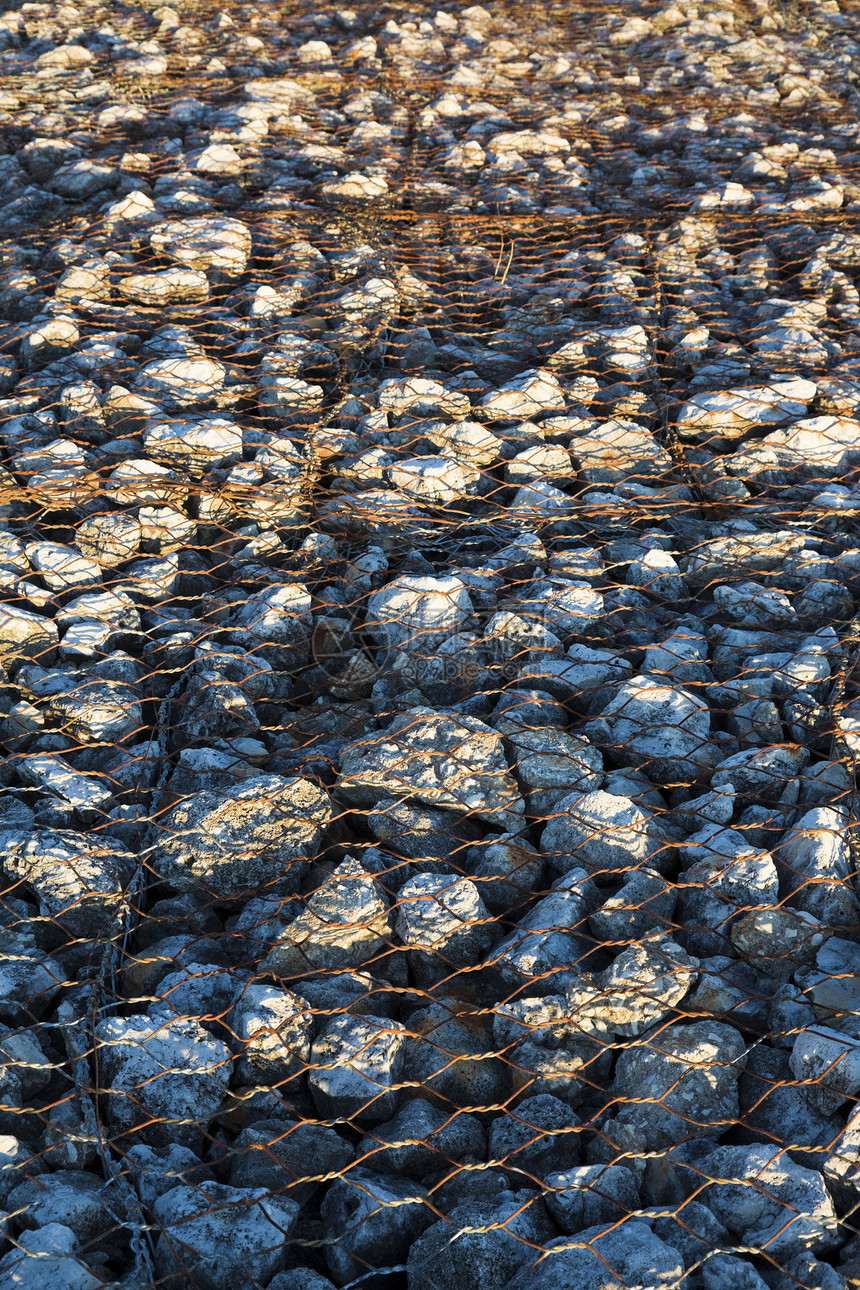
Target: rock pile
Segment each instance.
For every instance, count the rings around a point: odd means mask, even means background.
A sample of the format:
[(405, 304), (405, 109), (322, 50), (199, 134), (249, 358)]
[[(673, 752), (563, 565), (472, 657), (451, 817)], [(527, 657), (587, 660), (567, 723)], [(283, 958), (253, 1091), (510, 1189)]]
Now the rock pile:
[(860, 1201), (860, 902), (854, 804), (860, 689), (853, 677), (860, 591), (860, 40), (846, 0), (613, 6), (369, 5), (312, 12), (309, 5), (8, 4), (0, 16), (0, 924), (1, 1286), (432, 1290), (843, 1289), (860, 1284), (854, 1214)]

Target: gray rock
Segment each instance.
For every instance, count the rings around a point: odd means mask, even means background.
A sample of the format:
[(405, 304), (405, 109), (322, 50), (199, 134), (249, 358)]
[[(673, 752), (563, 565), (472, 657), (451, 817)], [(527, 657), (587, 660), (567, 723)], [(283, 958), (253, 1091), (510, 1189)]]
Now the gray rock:
[[(81, 744), (92, 745), (111, 743), (118, 744), (140, 739), (145, 733), (140, 695), (137, 690), (121, 682), (87, 676), (66, 692), (54, 692), (47, 697), (45, 708), (47, 714), (66, 736)], [(96, 636), (102, 643), (105, 639), (96, 625)], [(63, 645), (68, 641), (68, 632)]]
[(307, 869), (307, 861), (317, 853), (323, 829), (330, 818), (331, 808), (327, 794), (312, 781), (260, 774), (230, 790), (219, 792), (204, 790), (175, 805), (160, 818), (153, 864), (157, 872), (175, 887), (209, 890), (221, 899), (234, 900), (260, 884), (276, 882), (280, 891), (296, 891)]
[(765, 1030), (773, 1013), (770, 982), (763, 984), (758, 974), (747, 964), (725, 955), (702, 956), (698, 961), (699, 971), (697, 984), (685, 1001), (685, 1011), (703, 1013), (718, 1017), (752, 1030)]
[(554, 813), (541, 836), (541, 850), (553, 869), (565, 873), (578, 866), (593, 874), (629, 869), (639, 863), (653, 868), (667, 865), (671, 857), (671, 843), (662, 830), (658, 819), (629, 800), (604, 791), (564, 796), (556, 803)]
[(153, 1205), (154, 1216), (161, 1229), (154, 1254), (157, 1273), (169, 1280), (179, 1274), (192, 1277), (202, 1290), (230, 1290), (243, 1283), (266, 1282), (283, 1266), (285, 1241), (295, 1224), (299, 1211), (297, 1203), (280, 1196), (271, 1196), (261, 1189), (241, 1189), (204, 1181), (198, 1187), (178, 1186), (159, 1198)]
[(684, 1272), (681, 1256), (675, 1248), (658, 1239), (644, 1223), (630, 1219), (609, 1227), (599, 1225), (577, 1232), (575, 1245), (568, 1237), (561, 1237), (547, 1243), (538, 1259), (533, 1251), (531, 1263), (511, 1280), (506, 1290), (610, 1290), (617, 1286), (640, 1287), (644, 1290), (666, 1290), (680, 1282)]
[(361, 1148), (361, 1163), (376, 1170), (422, 1179), (433, 1173), (449, 1170), (459, 1164), (467, 1164), (483, 1161), (486, 1155), (486, 1133), (479, 1119), (469, 1114), (443, 1110), (432, 1105), (422, 1098), (415, 1098), (407, 1103), (392, 1120), (377, 1126), (364, 1138)]
[(307, 1069), (310, 1057), (313, 1020), (311, 1009), (302, 997), (269, 984), (250, 984), (245, 987), (233, 1010), (231, 1027), (237, 1056), (236, 1079), (242, 1085), (274, 1085), (290, 1093)]
[(299, 1267), (277, 1274), (269, 1283), (269, 1290), (334, 1290), (333, 1283), (321, 1274), (307, 1267)]
[(469, 416), (470, 403), (467, 395), (458, 390), (450, 390), (438, 381), (417, 377), (411, 377), (405, 380), (393, 379), (382, 381), (378, 387), (378, 406), (396, 415), (411, 414), (417, 418), (445, 414), (456, 418)]
[(651, 1220), (651, 1226), (655, 1236), (679, 1251), (687, 1268), (697, 1265), (710, 1254), (715, 1247), (731, 1244), (728, 1231), (706, 1205), (696, 1200), (689, 1200), (674, 1214), (663, 1214)]
[(533, 1196), (523, 1192), (508, 1200), (509, 1192), (492, 1200), (465, 1202), (452, 1209), (446, 1218), (435, 1223), (412, 1245), (407, 1258), (407, 1290), (477, 1290), (490, 1285), (508, 1285), (510, 1277), (534, 1256), (534, 1246), (543, 1236), (535, 1228)]
[[(731, 468), (747, 472), (760, 483), (784, 484), (798, 480), (844, 478), (860, 463), (860, 423), (848, 417), (829, 414), (798, 420), (789, 427), (774, 432), (733, 456)], [(787, 328), (775, 328), (774, 345), (784, 345)], [(813, 361), (822, 361), (827, 356), (820, 349)]]
[(814, 963), (801, 964), (793, 979), (816, 1010), (816, 1015), (822, 1020), (833, 1023), (838, 1029), (840, 1020), (855, 1010), (860, 973), (860, 948), (853, 941), (831, 934), (816, 947)]
[(498, 731), (509, 738), (529, 733), (546, 734), (550, 731), (564, 727), (568, 724), (569, 719), (564, 707), (546, 692), (536, 689), (509, 688), (504, 691), (496, 704), (493, 714), (493, 724)]
[(783, 592), (754, 581), (746, 581), (722, 585), (714, 588), (714, 601), (728, 617), (732, 624), (741, 627), (751, 627), (778, 628), (796, 620), (796, 613), (789, 599)]
[(274, 667), (288, 669), (300, 666), (307, 661), (311, 602), (306, 590), (301, 584), (277, 584), (254, 596), (243, 598), (224, 612), (223, 625), (230, 630), (233, 643), (260, 656)]
[(266, 356), (257, 369), (257, 394), (260, 411), (267, 423), (278, 431), (307, 426), (318, 417), (324, 394), (323, 387), (277, 371), (277, 360)]
[(584, 935), (586, 920), (592, 906), (596, 903), (596, 894), (585, 870), (573, 869), (555, 882), (547, 895), (519, 920), (516, 930), (495, 947), (486, 966), (508, 986), (519, 986), (540, 979), (548, 990), (557, 987), (559, 974), (574, 972), (594, 947)]
[(633, 420), (614, 418), (604, 422), (594, 423), (571, 437), (570, 448), (583, 480), (591, 484), (611, 485), (633, 481), (656, 482), (672, 469), (671, 459), (652, 433)]
[(99, 1290), (105, 1283), (82, 1259), (77, 1239), (69, 1228), (59, 1223), (49, 1223), (38, 1231), (21, 1233), (16, 1240), (16, 1248), (0, 1258), (0, 1277), (9, 1285), (19, 1287), (23, 1290), (40, 1290), (47, 1286), (63, 1286), (65, 1290)]
[(804, 535), (787, 529), (781, 530), (746, 531), (736, 535), (709, 538), (696, 544), (694, 549), (680, 565), (687, 584), (695, 588), (704, 586), (713, 581), (721, 582), (728, 578), (736, 578), (740, 574), (747, 576), (768, 572), (781, 568), (783, 562), (791, 553), (800, 551), (805, 545)]
[(858, 909), (857, 898), (849, 885), (849, 876), (854, 867), (847, 835), (848, 816), (842, 807), (816, 807), (802, 815), (784, 835), (776, 852), (781, 887), (793, 906), (817, 918), (825, 925), (853, 923)]
[(682, 576), (678, 565), (669, 552), (656, 548), (646, 551), (641, 559), (633, 561), (629, 566), (626, 579), (628, 585), (638, 588), (648, 593), (654, 599), (671, 603), (684, 600), (689, 597), (689, 589)]
[[(168, 420), (153, 421), (147, 425), (144, 436), (145, 449), (154, 459), (175, 464), (198, 478), (207, 469), (242, 460), (242, 427), (224, 418), (209, 417), (200, 419)], [(173, 360), (168, 360), (171, 392), (177, 402), (179, 379), (184, 378), (181, 403), (192, 407), (204, 397), (207, 390), (210, 394), (222, 384), (224, 370), (220, 364), (210, 364), (216, 371), (208, 372), (200, 359), (186, 364), (192, 370), (187, 376)], [(160, 365), (150, 363), (143, 373), (148, 375), (148, 388), (153, 390), (152, 396), (166, 406), (155, 369)], [(202, 393), (197, 395), (198, 386)], [(162, 377), (160, 384), (166, 384)]]
[(202, 272), (213, 283), (232, 282), (244, 272), (251, 249), (251, 233), (240, 221), (224, 217), (171, 221), (154, 226), (149, 235), (153, 250), (185, 268)]
[(835, 1210), (820, 1173), (795, 1164), (777, 1145), (761, 1145), (749, 1147), (721, 1147), (706, 1159), (707, 1176), (721, 1180), (708, 1187), (707, 1200), (714, 1214), (746, 1245), (765, 1251), (773, 1257), (790, 1258), (803, 1251), (824, 1252), (833, 1250), (839, 1242)]
[(684, 404), (678, 415), (677, 428), (682, 437), (691, 438), (703, 435), (707, 438), (717, 434), (721, 438), (735, 439), (760, 426), (782, 424), (804, 416), (815, 391), (814, 383), (799, 377), (762, 386), (722, 391), (709, 391), (696, 394), (690, 402)]
[(819, 1262), (810, 1252), (803, 1252), (784, 1263), (781, 1272), (777, 1273), (771, 1284), (773, 1290), (788, 1290), (798, 1284), (813, 1290), (847, 1290), (848, 1283), (842, 1273), (827, 1263)]
[[(750, 1050), (746, 1069), (739, 1083), (739, 1093), (742, 1116), (741, 1140), (758, 1145), (762, 1139), (788, 1147), (788, 1153), (797, 1164), (820, 1170), (833, 1165), (833, 1178), (838, 1176), (840, 1164), (850, 1169), (851, 1148), (846, 1140), (844, 1152), (829, 1148), (840, 1136), (843, 1120), (837, 1115), (824, 1115), (813, 1108), (794, 1080), (787, 1050), (760, 1044)], [(789, 1049), (795, 1040), (793, 1034), (789, 1040)], [(846, 1130), (845, 1139), (850, 1140), (850, 1131)], [(778, 1042), (775, 1035), (770, 1044)]]
[(1, 1134), (0, 1139), (0, 1197), (5, 1208), (9, 1193), (21, 1185), (28, 1176), (37, 1176), (43, 1172), (43, 1165), (34, 1159), (31, 1151), (21, 1139), (10, 1134)]
[(459, 969), (470, 967), (485, 955), (494, 938), (493, 919), (482, 900), (477, 886), (469, 880), (419, 872), (400, 888), (395, 919), (395, 931), (409, 951), (410, 965), (418, 985), (427, 986), (456, 974)]
[(573, 977), (563, 990), (570, 1012), (585, 1029), (633, 1038), (673, 1014), (697, 980), (699, 964), (670, 939), (662, 938), (626, 947), (604, 971), (583, 977), (580, 982)]
[(789, 1061), (791, 1069), (797, 1080), (803, 1082), (802, 1092), (812, 1107), (824, 1115), (829, 1115), (841, 1108), (846, 1098), (854, 1096), (860, 1089), (860, 1040), (849, 1034), (819, 1024), (796, 1034)]
[(389, 649), (394, 647), (422, 655), (430, 655), (439, 644), (466, 625), (474, 610), (465, 584), (457, 577), (434, 578), (405, 575), (370, 595), (368, 602), (366, 627), (380, 647)]
[(55, 1223), (60, 1224), (72, 1231), (79, 1246), (92, 1250), (112, 1238), (116, 1239), (116, 1223), (112, 1216), (109, 1198), (104, 1193), (104, 1182), (91, 1174), (77, 1170), (66, 1169), (52, 1174), (43, 1174), (22, 1182), (10, 1192), (9, 1204), (16, 1213), (16, 1222), (21, 1228), (38, 1230)]
[(466, 853), (465, 867), (483, 902), (492, 914), (497, 915), (522, 907), (540, 887), (544, 868), (544, 859), (539, 853), (514, 834), (493, 835), (482, 844), (470, 847)]
[(547, 369), (533, 369), (526, 372), (501, 387), (498, 391), (487, 394), (481, 399), (481, 415), (483, 419), (492, 423), (503, 422), (522, 422), (541, 413), (562, 410), (565, 405), (564, 395), (556, 376)]
[(502, 444), (497, 436), (477, 421), (467, 420), (458, 420), (451, 424), (440, 421), (433, 423), (433, 427), (428, 436), (435, 446), (446, 456), (479, 468), (483, 468), (497, 463), (502, 453)]
[(543, 1094), (523, 1099), (492, 1120), (488, 1136), (488, 1157), (514, 1175), (527, 1175), (522, 1181), (528, 1183), (557, 1170), (570, 1168), (578, 1160), (580, 1145), (580, 1121), (569, 1105), (554, 1096)]
[(58, 644), (57, 627), (52, 621), (30, 611), (3, 604), (0, 608), (0, 663), (5, 665), (21, 658), (33, 660), (43, 666), (49, 666), (55, 657)]
[(39, 754), (24, 757), (18, 764), (19, 777), (26, 783), (40, 790), (70, 812), (75, 812), (79, 821), (86, 826), (102, 822), (107, 814), (115, 805), (111, 782), (107, 777), (74, 771), (59, 755)]
[(768, 1285), (751, 1263), (744, 1259), (732, 1255), (714, 1254), (703, 1263), (701, 1274), (703, 1290), (768, 1290)]
[(283, 979), (302, 977), (318, 971), (330, 971), (359, 966), (378, 955), (389, 943), (391, 934), (391, 919), (382, 886), (355, 860), (347, 858), (307, 900), (305, 906), (277, 936), (261, 968)]
[(163, 1147), (173, 1142), (193, 1148), (200, 1143), (206, 1125), (217, 1113), (226, 1094), (231, 1075), (232, 1059), (228, 1045), (210, 1035), (197, 1021), (187, 1018), (166, 1022), (164, 1018), (135, 1014), (125, 1017), (111, 1017), (98, 1022), (96, 1028), (100, 1065), (105, 1077), (104, 1094), (109, 1119), (116, 1133), (134, 1132), (143, 1143)]
[[(831, 1134), (826, 1141), (828, 1150), (814, 1160), (821, 1169), (825, 1183), (838, 1209), (851, 1209), (857, 1202), (857, 1196), (860, 1189), (860, 1117), (855, 1109), (850, 1113), (844, 1130), (837, 1135)], [(803, 1098), (803, 1107), (808, 1115), (810, 1109), (808, 1100)], [(831, 1117), (829, 1124), (837, 1123), (841, 1125), (840, 1117)]]
[(380, 1174), (364, 1168), (353, 1168), (346, 1177), (332, 1183), (320, 1208), (325, 1233), (331, 1242), (324, 1247), (326, 1261), (335, 1284), (344, 1285), (372, 1268), (384, 1268), (401, 1263), (421, 1233), (433, 1221), (433, 1212), (425, 1202), (428, 1193), (416, 1182), (390, 1174)]
[(530, 585), (527, 599), (511, 599), (504, 607), (512, 610), (525, 621), (566, 640), (574, 636), (589, 635), (604, 612), (604, 599), (588, 582), (571, 580), (555, 576)]
[(796, 986), (787, 983), (782, 985), (775, 991), (768, 1010), (767, 1028), (772, 1037), (774, 1044), (784, 1049), (792, 1049), (798, 1031), (813, 1028), (817, 1021), (815, 1013), (802, 991)]
[(775, 904), (779, 896), (777, 872), (772, 857), (766, 853), (741, 846), (721, 856), (716, 846), (712, 857), (693, 864), (685, 871), (683, 884), (679, 886), (676, 918), (684, 928), (684, 941), (692, 954), (732, 954), (731, 932), (736, 918), (757, 905)]
[(598, 939), (605, 942), (619, 942), (639, 940), (651, 935), (671, 930), (673, 926), (672, 919), (677, 897), (674, 887), (653, 870), (643, 866), (622, 873), (623, 884), (617, 894), (610, 897), (589, 918), (589, 928)]
[(209, 300), (209, 281), (203, 272), (176, 267), (154, 272), (131, 274), (120, 279), (117, 285), (118, 293), (124, 298), (133, 302), (151, 307), (161, 307), (179, 303), (196, 303)]
[(190, 1149), (171, 1143), (160, 1148), (138, 1143), (129, 1147), (124, 1160), (141, 1202), (149, 1208), (162, 1196), (177, 1186), (197, 1186), (201, 1181), (210, 1180), (210, 1172)]
[(2, 833), (4, 871), (9, 879), (20, 885), (17, 889), (32, 892), (38, 902), (40, 915), (53, 920), (71, 936), (86, 938), (98, 935), (123, 916), (127, 908), (126, 889), (137, 867), (133, 856), (107, 835), (92, 836), (69, 831), (39, 830), (31, 832), (15, 830)]
[[(242, 689), (228, 681), (218, 671), (199, 668), (187, 681), (182, 694), (182, 700), (187, 719), (201, 740), (232, 739), (254, 736), (259, 729), (259, 719), (252, 704)], [(139, 578), (160, 582), (161, 570), (151, 568), (157, 562), (140, 562), (147, 567), (133, 566), (131, 570)], [(168, 577), (175, 577), (174, 570), (169, 570)]]
[(266, 1189), (302, 1206), (317, 1192), (330, 1174), (341, 1174), (353, 1160), (356, 1151), (336, 1131), (323, 1125), (277, 1119), (255, 1122), (242, 1130), (234, 1142), (228, 1158), (229, 1184), (237, 1188)]
[(358, 806), (372, 806), (388, 795), (411, 797), (432, 806), (445, 806), (515, 831), (524, 824), (524, 803), (503, 753), (501, 736), (481, 721), (452, 711), (415, 707), (395, 718), (383, 732), (347, 745), (341, 754), (338, 793), (343, 799)]
[(41, 1017), (54, 1002), (58, 990), (66, 979), (67, 975), (55, 960), (42, 949), (34, 945), (32, 936), (24, 932), (17, 933), (6, 929), (3, 935), (3, 947), (0, 953), (0, 1020), (13, 1025), (29, 1024), (33, 1016)]
[[(122, 462), (112, 471), (106, 484), (106, 492), (109, 499), (120, 505), (156, 505), (173, 501), (181, 506), (187, 495), (187, 489), (183, 487), (175, 474), (166, 467), (142, 457), (133, 457)], [(150, 416), (155, 408), (147, 402), (147, 411)]]
[(615, 1115), (619, 1123), (630, 1126), (640, 1135), (648, 1150), (660, 1150), (693, 1137), (722, 1132), (738, 1118), (737, 1082), (745, 1064), (745, 1045), (737, 1030), (720, 1022), (707, 1021), (661, 1027), (651, 1038), (621, 1052), (616, 1067), (612, 1093), (622, 1101)]
[(386, 1121), (395, 1113), (401, 1094), (397, 1088), (402, 1074), (405, 1056), (406, 1029), (401, 1023), (372, 1015), (358, 1017), (344, 1015), (332, 1017), (312, 1045), (308, 1083), (317, 1108), (322, 1116), (357, 1120), (366, 1123)]
[(510, 1070), (510, 1078), (516, 1092), (538, 1096), (551, 1095), (575, 1107), (589, 1098), (589, 1089), (605, 1085), (611, 1066), (611, 1050), (608, 1046), (609, 1036), (597, 1032), (587, 1033), (584, 1028), (576, 1028), (561, 1048), (532, 1039), (525, 1039), (512, 1047), (506, 1057)]
[(83, 556), (101, 566), (110, 568), (134, 556), (137, 552), (141, 537), (140, 523), (135, 516), (124, 513), (107, 513), (88, 516), (82, 520), (76, 531), (76, 542)]
[(410, 1036), (406, 1046), (405, 1080), (419, 1088), (424, 1097), (450, 1114), (452, 1106), (466, 1112), (502, 1101), (509, 1095), (510, 1065), (508, 1059), (493, 1056), (496, 1047), (489, 1017), (467, 1012), (461, 1017), (462, 1005), (455, 1000), (441, 1004), (435, 1003), (409, 1015)]
[(53, 591), (63, 592), (99, 584), (101, 580), (101, 572), (98, 566), (73, 548), (50, 542), (39, 542), (28, 545), (26, 552), (33, 569), (39, 573), (46, 587)]
[(606, 749), (616, 764), (640, 766), (658, 783), (675, 783), (681, 777), (691, 780), (701, 777), (722, 760), (721, 754), (710, 740), (710, 716), (706, 702), (680, 687), (670, 686), (653, 677), (642, 675), (623, 685), (597, 718), (585, 728), (585, 733), (593, 742)]
[(445, 456), (402, 459), (386, 469), (385, 475), (390, 487), (404, 494), (408, 499), (424, 506), (441, 507), (455, 503), (477, 492), (480, 479), (480, 471), (468, 463), (455, 461)]
[(559, 730), (521, 730), (508, 733), (506, 743), (511, 763), (525, 794), (529, 814), (539, 818), (550, 816), (574, 790), (587, 792), (599, 789), (604, 779), (602, 754), (585, 739)]
[[(372, 835), (389, 850), (409, 860), (421, 861), (423, 869), (429, 872), (447, 872), (461, 868), (467, 845), (481, 836), (481, 826), (454, 811), (420, 806), (393, 798), (383, 798), (365, 816)], [(399, 869), (385, 876), (385, 887), (401, 883), (412, 871), (411, 866), (401, 865)]]
[(629, 1169), (622, 1166), (593, 1164), (549, 1174), (545, 1180), (545, 1203), (558, 1227), (565, 1232), (577, 1235), (584, 1226), (590, 1227), (596, 1224), (616, 1222), (639, 1205), (637, 1178)]
[(642, 667), (642, 673), (672, 679), (686, 686), (714, 685), (714, 677), (707, 664), (708, 646), (707, 639), (692, 629), (682, 627), (656, 645), (647, 648)]

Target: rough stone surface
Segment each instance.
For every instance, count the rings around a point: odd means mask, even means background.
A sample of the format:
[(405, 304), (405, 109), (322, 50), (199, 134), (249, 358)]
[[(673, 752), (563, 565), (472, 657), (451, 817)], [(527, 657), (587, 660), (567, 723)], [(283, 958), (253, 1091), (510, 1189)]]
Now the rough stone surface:
[(420, 706), (396, 719), (380, 736), (350, 744), (342, 753), (339, 791), (344, 799), (359, 806), (370, 806), (393, 791), (431, 805), (447, 806), (467, 814), (470, 818), (485, 819), (509, 829), (523, 823), (524, 805), (518, 786), (508, 768), (499, 734), (474, 717), (454, 713), (436, 712)]
[(856, 820), (860, 574), (860, 195), (856, 7), (841, 0), (585, 5), (190, 4), (0, 3), (0, 1197), (5, 1212), (0, 1284), (33, 1287), (253, 1286), (258, 1290), (734, 1290), (845, 1290), (858, 1279), (860, 890)]
[(207, 889), (220, 898), (234, 899), (263, 883), (277, 882), (283, 889), (296, 890), (307, 868), (308, 859), (315, 854), (323, 827), (331, 815), (328, 795), (311, 781), (262, 774), (244, 782), (227, 794), (205, 789), (173, 807), (158, 825), (155, 865), (161, 875), (176, 888), (194, 887)]

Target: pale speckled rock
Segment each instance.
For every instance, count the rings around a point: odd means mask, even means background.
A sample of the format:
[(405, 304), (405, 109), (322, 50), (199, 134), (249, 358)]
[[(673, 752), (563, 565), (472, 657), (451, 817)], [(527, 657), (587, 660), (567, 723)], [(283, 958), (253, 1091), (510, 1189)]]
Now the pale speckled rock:
[(494, 939), (493, 919), (481, 898), (479, 887), (468, 879), (458, 879), (430, 873), (419, 873), (409, 879), (399, 890), (395, 919), (395, 928), (404, 945), (408, 948), (411, 968), (418, 983), (425, 986), (446, 978), (480, 960)]
[(623, 1051), (618, 1058), (612, 1090), (621, 1101), (615, 1118), (637, 1131), (648, 1150), (659, 1150), (695, 1136), (719, 1134), (738, 1117), (737, 1083), (745, 1064), (746, 1045), (738, 1031), (722, 1022), (705, 1021), (661, 1027), (651, 1039)]
[(241, 275), (245, 268), (251, 248), (251, 235), (245, 225), (239, 221), (225, 217), (177, 220), (155, 225), (150, 234), (150, 242), (156, 252), (189, 269), (202, 272), (213, 282), (231, 281)]
[(520, 791), (508, 767), (500, 735), (477, 719), (456, 713), (417, 707), (396, 718), (387, 728), (372, 737), (348, 745), (341, 754), (338, 793), (345, 800), (360, 806), (370, 806), (393, 793), (432, 805), (449, 807), (478, 820), (485, 820), (515, 831), (524, 824), (524, 805)]
[(754, 428), (767, 425), (778, 425), (804, 417), (809, 403), (815, 395), (816, 383), (799, 377), (762, 386), (699, 393), (681, 407), (677, 420), (677, 428), (680, 435), (686, 438), (717, 435), (723, 438), (738, 438)]
[(153, 1210), (161, 1231), (156, 1247), (155, 1261), (158, 1274), (169, 1279), (177, 1274), (190, 1275), (202, 1290), (229, 1290), (249, 1275), (266, 1282), (283, 1266), (285, 1241), (295, 1224), (299, 1211), (297, 1203), (285, 1196), (273, 1196), (264, 1189), (243, 1189), (205, 1181), (196, 1186), (178, 1186), (156, 1201)]
[(369, 1123), (385, 1121), (395, 1113), (402, 1094), (397, 1088), (402, 1074), (405, 1055), (406, 1028), (399, 1022), (369, 1015), (360, 1017), (336, 1016), (330, 1019), (312, 1046), (309, 1085), (315, 1103), (322, 1116), (346, 1117)]
[(32, 892), (43, 915), (54, 920), (72, 935), (82, 937), (96, 936), (122, 915), (126, 907), (125, 890), (136, 868), (135, 858), (107, 834), (97, 840), (85, 834), (69, 831), (39, 830), (28, 832), (15, 830), (3, 832), (3, 867), (8, 878), (21, 885), (20, 889)]
[(31, 659), (43, 666), (48, 666), (54, 659), (58, 643), (57, 627), (51, 620), (16, 606), (2, 605), (0, 609), (0, 659), (5, 664), (19, 658)]
[(229, 790), (217, 792), (204, 790), (173, 806), (159, 820), (152, 864), (162, 877), (176, 887), (211, 891), (220, 899), (233, 900), (262, 883), (277, 883), (281, 890), (296, 890), (319, 846), (322, 831), (332, 814), (328, 794), (311, 781), (261, 774)]
[(598, 789), (592, 792), (570, 794), (559, 799), (541, 836), (541, 850), (553, 868), (564, 873), (576, 867), (600, 873), (629, 869), (640, 864), (660, 869), (671, 857), (671, 841), (660, 825), (659, 818), (641, 808), (628, 798)]
[(391, 919), (383, 887), (355, 860), (348, 858), (335, 868), (330, 878), (308, 897), (303, 908), (278, 934), (262, 966), (282, 979), (297, 978), (320, 970), (331, 971), (356, 967), (375, 957), (383, 950), (391, 935)]
[(704, 774), (722, 760), (721, 754), (710, 740), (710, 713), (705, 700), (681, 688), (664, 684), (657, 678), (644, 675), (633, 678), (620, 688), (598, 717), (587, 726), (584, 733), (594, 742), (607, 750), (618, 765), (638, 765), (659, 783), (676, 781), (680, 778), (694, 779)]
[[(717, 1217), (747, 1245), (763, 1249), (776, 1259), (790, 1258), (806, 1249), (821, 1253), (833, 1250), (839, 1241), (836, 1213), (820, 1173), (800, 1166), (773, 1144), (753, 1146), (728, 1146), (720, 1148), (706, 1159), (706, 1175), (721, 1180), (711, 1185), (706, 1192), (707, 1202)], [(754, 1178), (756, 1186), (748, 1186)]]
[(268, 984), (250, 984), (243, 989), (233, 1009), (231, 1028), (235, 1037), (237, 1080), (244, 1085), (275, 1085), (289, 1090), (308, 1067), (313, 1020), (310, 1008), (302, 997)]
[(232, 1072), (232, 1056), (225, 1042), (210, 1035), (198, 1022), (188, 1017), (167, 1023), (164, 1018), (136, 1014), (126, 1017), (111, 1017), (98, 1022), (96, 1029), (108, 1116), (116, 1132), (127, 1133), (133, 1130), (142, 1142), (161, 1147), (174, 1142), (193, 1148), (201, 1143), (204, 1126), (217, 1113), (225, 1097)]
[(368, 602), (366, 626), (381, 647), (396, 647), (420, 654), (429, 654), (449, 636), (467, 624), (473, 609), (466, 585), (457, 577), (432, 578), (407, 575), (399, 578), (371, 595)]
[(860, 1088), (860, 1040), (820, 1023), (796, 1034), (790, 1058), (791, 1069), (798, 1081), (803, 1081), (802, 1092), (813, 1108), (828, 1116), (841, 1108), (846, 1099), (855, 1095)]

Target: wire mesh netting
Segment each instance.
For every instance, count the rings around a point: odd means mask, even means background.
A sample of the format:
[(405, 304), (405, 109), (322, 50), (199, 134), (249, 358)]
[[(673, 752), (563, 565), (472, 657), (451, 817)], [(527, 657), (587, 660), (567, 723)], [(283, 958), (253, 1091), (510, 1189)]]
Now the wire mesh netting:
[(688, 4), (306, 4), (5, 3), (0, 3), (0, 764), (0, 1289), (262, 1290), (847, 1290), (860, 1285), (860, 899), (855, 765), (860, 737), (860, 150), (858, 9), (846, 0)]

